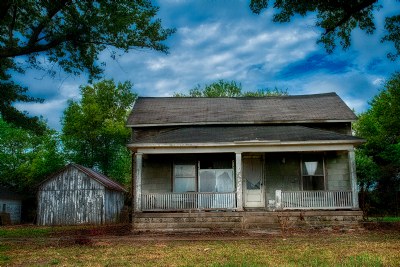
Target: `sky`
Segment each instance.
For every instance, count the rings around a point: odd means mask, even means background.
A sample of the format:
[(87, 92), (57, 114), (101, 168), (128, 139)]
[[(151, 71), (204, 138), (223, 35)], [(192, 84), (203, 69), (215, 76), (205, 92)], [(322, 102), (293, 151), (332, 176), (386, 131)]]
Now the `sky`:
[[(104, 78), (113, 79), (117, 82), (131, 81), (134, 85), (132, 90), (140, 96), (171, 96), (175, 93), (186, 93), (198, 85), (203, 86), (219, 80), (234, 81), (241, 83), (243, 91), (254, 91), (266, 88), (277, 88), (285, 90), (291, 95), (336, 92), (357, 114), (368, 109), (368, 103), (382, 88), (384, 83), (394, 71), (399, 71), (398, 62), (393, 62), (386, 58), (386, 54), (394, 49), (392, 44), (380, 44), (385, 15), (400, 13), (400, 5), (395, 1), (383, 1), (383, 7), (375, 16), (377, 29), (373, 35), (367, 35), (359, 30), (354, 31), (352, 35), (352, 46), (344, 52), (339, 46), (332, 54), (328, 55), (321, 44), (316, 43), (322, 30), (314, 26), (315, 18), (313, 14), (304, 18), (296, 17), (290, 23), (280, 24), (272, 22), (273, 10), (267, 10), (258, 15), (252, 13), (248, 7), (249, 1), (240, 0), (160, 0), (153, 3), (160, 7), (157, 17), (161, 19), (165, 28), (176, 28), (176, 32), (165, 42), (169, 47), (169, 54), (143, 49), (134, 49), (115, 60), (111, 59), (109, 51), (104, 51), (100, 56), (100, 60), (106, 63)], [(29, 69), (23, 74), (15, 74), (15, 80), (28, 87), (30, 95), (46, 99), (43, 103), (19, 103), (15, 105), (18, 109), (26, 111), (31, 115), (43, 117), (51, 128), (61, 130), (61, 118), (69, 99), (80, 100), (79, 86), (88, 84), (87, 75), (74, 76), (58, 71), (56, 77), (51, 77), (44, 72)]]

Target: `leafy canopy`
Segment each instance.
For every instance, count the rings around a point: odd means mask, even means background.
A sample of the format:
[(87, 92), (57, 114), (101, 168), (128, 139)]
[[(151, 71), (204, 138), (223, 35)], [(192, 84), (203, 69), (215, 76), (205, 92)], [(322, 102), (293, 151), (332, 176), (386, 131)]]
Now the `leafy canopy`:
[(113, 80), (104, 80), (93, 85), (83, 86), (81, 88), (82, 99), (79, 101), (70, 100), (62, 119), (62, 139), (64, 144), (68, 159), (79, 164), (96, 169), (109, 176), (123, 183), (127, 182), (130, 175), (130, 155), (125, 145), (128, 141), (130, 136), (130, 132), (125, 126), (126, 119), (129, 111), (132, 107), (137, 95), (131, 92), (132, 84), (129, 82), (115, 84)]
[(357, 149), (357, 171), (360, 181), (360, 185), (366, 189), (373, 184), (376, 188), (381, 200), (382, 209), (394, 208), (396, 204), (394, 203), (396, 191), (400, 188), (400, 89), (400, 73), (395, 73), (386, 83), (378, 95), (376, 95), (370, 103), (370, 109), (359, 116), (359, 120), (355, 123), (354, 128), (356, 134), (366, 140), (366, 143), (361, 146)]
[[(50, 74), (54, 76), (58, 67), (68, 73), (76, 75), (88, 71), (90, 78), (99, 78), (105, 65), (101, 62), (98, 62), (99, 54), (105, 50), (110, 52), (113, 59), (120, 53), (127, 52), (133, 48), (146, 48), (167, 53), (168, 49), (163, 43), (175, 30), (162, 28), (160, 20), (155, 18), (158, 8), (152, 5), (151, 0), (140, 0), (136, 1), (124, 0), (115, 1), (101, 0), (92, 1), (64, 0), (51, 1), (47, 0), (1, 0), (0, 5), (0, 91), (0, 113), (6, 121), (11, 121), (25, 127), (27, 121), (37, 126), (37, 119), (29, 119), (27, 114), (22, 113), (12, 107), (12, 103), (19, 101), (29, 102), (39, 100), (27, 96), (27, 89), (12, 80), (11, 71), (23, 72), (25, 67), (33, 67), (45, 70)], [(27, 62), (21, 62), (20, 56)]]
[(65, 162), (63, 154), (61, 150), (59, 135), (53, 130), (49, 130), (42, 120), (40, 122), (45, 130), (42, 134), (38, 135), (31, 131), (19, 128), (5, 121), (0, 117), (0, 186), (10, 187), (19, 192), (27, 192), (34, 193), (37, 185), (45, 178), (52, 173), (56, 171), (63, 166)]
[[(270, 5), (276, 10), (272, 21), (281, 23), (288, 22), (295, 16), (299, 15), (304, 17), (313, 12), (317, 14), (315, 26), (322, 28), (324, 30), (317, 42), (323, 44), (327, 52), (330, 53), (335, 49), (338, 40), (343, 49), (347, 49), (351, 44), (351, 33), (354, 29), (358, 28), (368, 34), (373, 34), (376, 29), (376, 25), (374, 21), (374, 12), (378, 12), (382, 5), (378, 3), (378, 0), (360, 0), (356, 1), (342, 0), (303, 0), (299, 1), (281, 0), (270, 1), (266, 0), (251, 0), (250, 4), (250, 8), (254, 13), (259, 14)], [(400, 15), (396, 14), (385, 18), (384, 27), (384, 33), (380, 42), (393, 42), (395, 50), (387, 54), (389, 59), (394, 60), (400, 55)]]
[(219, 80), (203, 87), (199, 85), (191, 89), (188, 94), (178, 93), (173, 94), (176, 97), (255, 97), (274, 96), (287, 95), (287, 90), (281, 90), (277, 88), (272, 90), (268, 89), (263, 89), (256, 91), (252, 91), (242, 92), (242, 87), (241, 83), (239, 83), (232, 81)]

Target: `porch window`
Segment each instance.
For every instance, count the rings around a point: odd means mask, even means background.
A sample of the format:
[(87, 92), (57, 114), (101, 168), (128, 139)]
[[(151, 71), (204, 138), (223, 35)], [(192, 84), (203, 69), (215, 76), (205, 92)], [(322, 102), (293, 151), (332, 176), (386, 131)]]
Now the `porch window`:
[(188, 164), (186, 165), (174, 165), (174, 192), (179, 192), (177, 193), (186, 192), (193, 192), (197, 191), (196, 182), (196, 165), (194, 164)]
[(174, 164), (173, 192), (181, 193), (184, 192), (210, 192), (208, 193), (218, 192), (223, 193), (228, 192), (232, 192), (235, 190), (234, 181), (234, 177), (233, 162), (228, 160), (216, 160), (212, 161), (206, 160), (201, 160), (196, 163), (198, 164), (193, 163), (181, 164)]
[(324, 161), (323, 156), (314, 155), (310, 156), (308, 155), (303, 157), (302, 162), (302, 186), (303, 190), (325, 190), (325, 180)]

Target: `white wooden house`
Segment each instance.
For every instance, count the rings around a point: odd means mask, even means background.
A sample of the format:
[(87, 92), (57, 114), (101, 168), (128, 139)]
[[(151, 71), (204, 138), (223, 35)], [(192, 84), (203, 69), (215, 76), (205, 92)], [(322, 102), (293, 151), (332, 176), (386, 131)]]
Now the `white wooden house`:
[[(341, 219), (356, 221), (361, 218), (358, 203), (354, 148), (362, 139), (352, 136), (351, 123), (357, 119), (349, 107), (334, 92), (325, 94), (247, 98), (163, 98), (139, 97), (126, 124), (132, 129), (132, 138), (128, 146), (132, 152), (135, 169), (134, 174), (134, 226), (139, 229), (190, 227), (194, 228), (231, 227), (235, 228), (258, 227), (263, 224), (253, 226), (242, 224), (248, 216), (297, 216), (330, 217), (336, 221), (339, 214)], [(210, 217), (230, 217), (220, 224), (216, 224)], [(168, 220), (162, 221), (156, 217), (156, 213), (162, 218), (170, 216), (176, 224), (168, 224)]]

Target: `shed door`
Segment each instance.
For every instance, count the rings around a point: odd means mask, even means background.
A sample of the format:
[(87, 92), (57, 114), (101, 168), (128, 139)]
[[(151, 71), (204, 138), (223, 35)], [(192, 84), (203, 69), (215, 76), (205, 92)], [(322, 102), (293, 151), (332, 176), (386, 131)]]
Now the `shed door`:
[(265, 207), (264, 189), (263, 168), (263, 161), (261, 155), (256, 157), (243, 157), (243, 171), (244, 191), (245, 207)]

